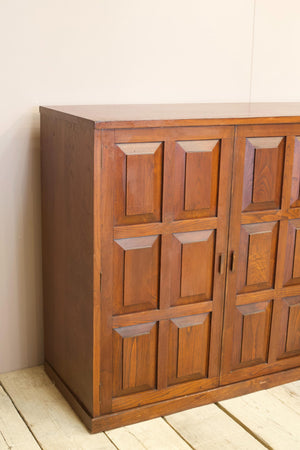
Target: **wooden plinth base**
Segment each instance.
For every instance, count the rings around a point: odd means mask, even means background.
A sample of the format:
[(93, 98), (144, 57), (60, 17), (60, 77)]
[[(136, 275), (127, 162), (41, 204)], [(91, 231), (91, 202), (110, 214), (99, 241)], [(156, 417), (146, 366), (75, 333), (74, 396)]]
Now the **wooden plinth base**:
[(91, 417), (80, 403), (56, 373), (46, 361), (45, 364), (45, 370), (47, 374), (57, 387), (86, 426), (91, 433), (95, 433), (150, 419), (161, 416), (224, 400), (242, 395), (269, 388), (282, 384), (292, 382), (300, 379), (300, 367), (273, 374), (263, 376), (229, 385), (223, 386), (199, 393), (189, 395), (147, 405), (128, 410), (117, 412), (96, 417)]

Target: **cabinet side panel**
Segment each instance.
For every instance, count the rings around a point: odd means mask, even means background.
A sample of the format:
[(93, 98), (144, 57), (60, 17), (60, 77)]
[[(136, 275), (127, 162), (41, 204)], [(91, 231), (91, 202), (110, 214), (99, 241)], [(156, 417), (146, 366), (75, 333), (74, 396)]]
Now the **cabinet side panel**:
[(73, 123), (63, 118), (42, 113), (41, 118), (42, 203), (44, 320), (45, 332), (45, 359), (57, 373), (85, 408), (92, 414), (93, 402), (93, 231), (93, 159), (94, 129), (90, 122)]

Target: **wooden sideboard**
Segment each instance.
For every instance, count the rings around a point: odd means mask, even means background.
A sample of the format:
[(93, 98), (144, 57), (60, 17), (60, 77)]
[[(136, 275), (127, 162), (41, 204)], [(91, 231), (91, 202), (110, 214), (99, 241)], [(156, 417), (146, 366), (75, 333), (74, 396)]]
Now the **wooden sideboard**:
[(300, 376), (300, 104), (210, 104), (83, 106), (41, 107), (43, 265), (46, 371), (90, 430), (96, 432), (236, 396), (295, 380)]

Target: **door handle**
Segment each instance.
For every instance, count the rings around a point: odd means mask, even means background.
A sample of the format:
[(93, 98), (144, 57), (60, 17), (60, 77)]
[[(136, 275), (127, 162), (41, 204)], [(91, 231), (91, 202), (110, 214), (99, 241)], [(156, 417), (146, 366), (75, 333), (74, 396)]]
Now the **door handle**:
[(219, 255), (219, 274), (221, 274), (221, 276), (224, 272), (225, 256), (225, 254), (223, 253)]
[(231, 255), (230, 270), (232, 273), (235, 272), (236, 266), (236, 253), (237, 252), (233, 251), (232, 250)]

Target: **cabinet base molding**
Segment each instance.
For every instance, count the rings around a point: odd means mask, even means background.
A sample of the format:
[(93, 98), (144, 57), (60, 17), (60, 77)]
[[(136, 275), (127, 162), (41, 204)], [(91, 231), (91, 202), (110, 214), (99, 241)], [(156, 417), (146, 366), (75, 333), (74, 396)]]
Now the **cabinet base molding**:
[(293, 368), (279, 373), (275, 373), (236, 383), (230, 385), (222, 386), (203, 392), (189, 395), (155, 403), (136, 408), (96, 417), (91, 417), (82, 406), (74, 395), (59, 376), (47, 362), (45, 362), (45, 370), (47, 374), (91, 433), (96, 433), (154, 418), (213, 403), (225, 400), (258, 391), (271, 388), (279, 385), (299, 380), (300, 378), (300, 368)]

